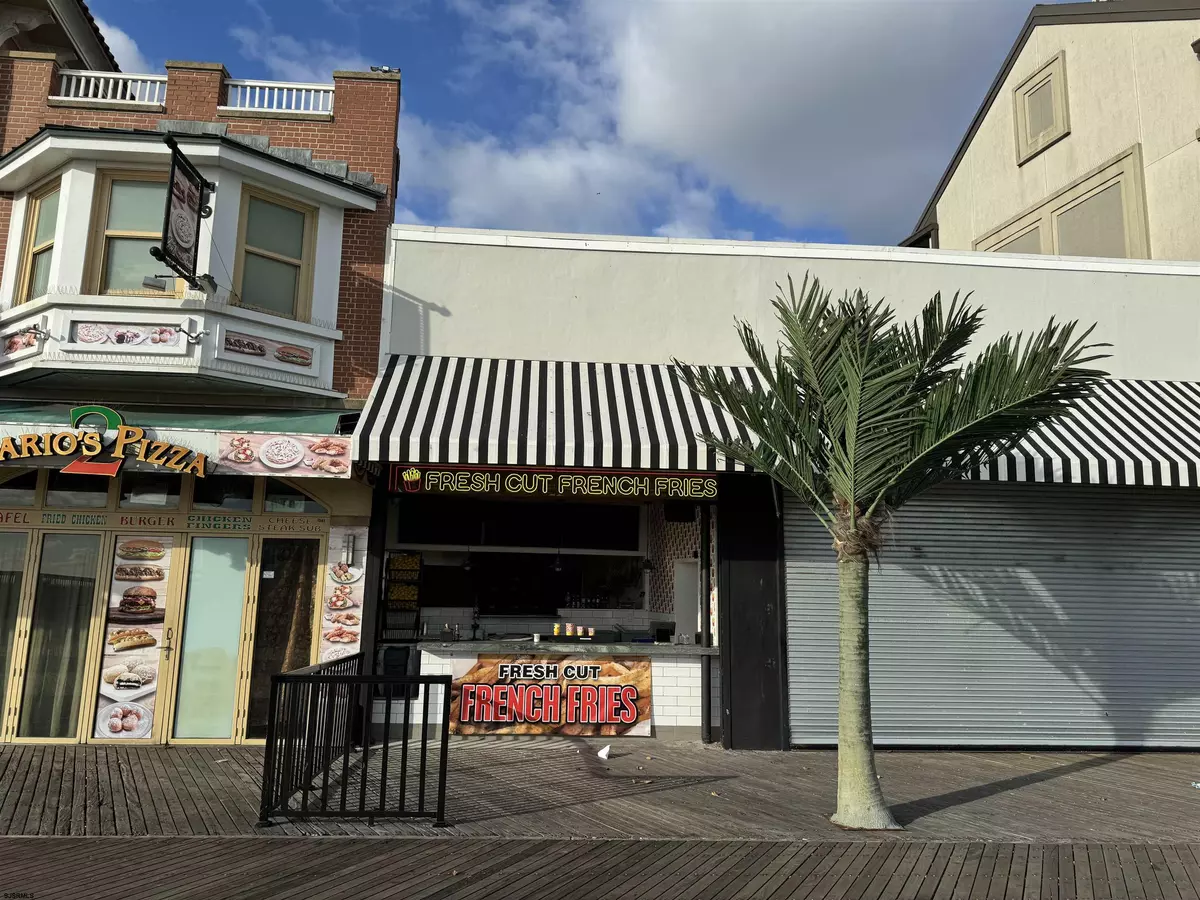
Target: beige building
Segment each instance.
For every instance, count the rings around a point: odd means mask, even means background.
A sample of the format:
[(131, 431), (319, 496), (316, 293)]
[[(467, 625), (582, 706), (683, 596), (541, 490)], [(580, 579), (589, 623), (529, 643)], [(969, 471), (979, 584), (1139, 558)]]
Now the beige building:
[(1200, 3), (1195, 0), (1107, 0), (1035, 6), (923, 213), (906, 246), (1028, 254), (1180, 260), (1200, 260), (1200, 58)]

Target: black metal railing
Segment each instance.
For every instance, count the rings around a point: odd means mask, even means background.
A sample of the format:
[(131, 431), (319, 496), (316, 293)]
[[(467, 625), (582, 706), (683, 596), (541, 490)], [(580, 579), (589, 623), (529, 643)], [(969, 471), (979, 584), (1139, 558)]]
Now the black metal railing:
[[(362, 675), (362, 654), (351, 657), (274, 676), (264, 759), (260, 825), (269, 825), (272, 814), (292, 818), (339, 817), (417, 817), (434, 818), (434, 825), (444, 826), (451, 695), (451, 677)], [(440, 721), (430, 722), (431, 710), (440, 712)], [(420, 707), (419, 722), (413, 713)]]

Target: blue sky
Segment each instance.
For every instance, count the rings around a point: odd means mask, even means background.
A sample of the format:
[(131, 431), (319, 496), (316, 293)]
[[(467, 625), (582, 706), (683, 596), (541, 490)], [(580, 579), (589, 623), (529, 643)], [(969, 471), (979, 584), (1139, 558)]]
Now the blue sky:
[(327, 82), (332, 69), (388, 65), (402, 70), (401, 178), (396, 220), (468, 227), (749, 239), (892, 244), (908, 234), (1030, 8), (1024, 0), (329, 0), (88, 0), (125, 71), (158, 71), (167, 57), (223, 62), (234, 77)]

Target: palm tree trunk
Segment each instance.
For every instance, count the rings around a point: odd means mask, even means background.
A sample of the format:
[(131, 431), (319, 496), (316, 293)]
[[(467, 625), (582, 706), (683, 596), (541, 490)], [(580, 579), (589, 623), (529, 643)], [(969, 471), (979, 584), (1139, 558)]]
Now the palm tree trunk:
[(868, 590), (869, 559), (865, 553), (838, 555), (840, 627), (837, 808), (831, 822), (845, 828), (877, 830), (900, 828), (888, 809), (879, 784), (874, 760), (869, 681)]

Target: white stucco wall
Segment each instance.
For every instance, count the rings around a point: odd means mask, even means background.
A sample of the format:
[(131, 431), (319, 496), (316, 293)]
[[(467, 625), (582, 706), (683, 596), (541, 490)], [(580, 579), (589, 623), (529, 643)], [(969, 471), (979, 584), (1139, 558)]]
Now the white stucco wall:
[(1200, 356), (1195, 352), (1200, 333), (1200, 265), (1142, 261), (1112, 261), (883, 248), (523, 235), (394, 225), (390, 245), (382, 350), (387, 353), (661, 363), (675, 356), (702, 364), (743, 364), (746, 360), (734, 329), (734, 317), (746, 318), (764, 334), (773, 332), (775, 283), (813, 272), (838, 293), (858, 286), (891, 302), (903, 317), (914, 316), (934, 293), (973, 292), (973, 300), (987, 307), (984, 338), (1041, 327), (1050, 316), (1098, 323), (1095, 338), (1115, 345), (1105, 367), (1117, 378), (1200, 380)]
[[(1200, 196), (1200, 170), (1196, 144), (1200, 105), (1200, 64), (1190, 46), (1200, 35), (1200, 21), (1180, 21), (1042, 26), (1035, 28), (937, 205), (940, 246), (945, 249), (969, 249), (978, 238), (1140, 142), (1142, 150), (1150, 225), (1150, 251), (1153, 259), (1200, 259), (1200, 232), (1197, 207)], [(1071, 134), (1024, 164), (1016, 165), (1013, 89), (1060, 51), (1064, 51)]]

